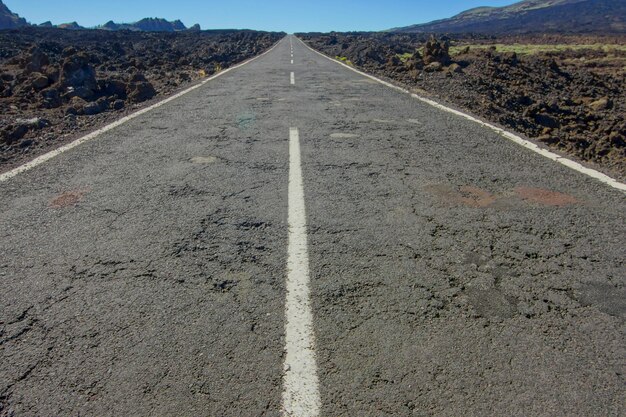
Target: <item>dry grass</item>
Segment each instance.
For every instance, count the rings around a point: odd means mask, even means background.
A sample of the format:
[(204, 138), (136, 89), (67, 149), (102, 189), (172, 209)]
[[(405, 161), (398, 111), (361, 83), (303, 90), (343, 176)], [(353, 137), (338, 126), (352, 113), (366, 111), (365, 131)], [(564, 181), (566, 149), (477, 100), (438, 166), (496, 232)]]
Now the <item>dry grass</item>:
[(541, 53), (555, 53), (567, 51), (582, 51), (586, 50), (597, 51), (601, 51), (608, 54), (613, 54), (626, 53), (626, 45), (622, 44), (532, 44), (497, 44), (458, 44), (450, 47), (450, 55), (456, 55), (466, 48), (475, 49), (487, 49), (495, 47), (496, 51), (501, 53), (510, 52), (514, 52), (519, 55), (529, 55)]

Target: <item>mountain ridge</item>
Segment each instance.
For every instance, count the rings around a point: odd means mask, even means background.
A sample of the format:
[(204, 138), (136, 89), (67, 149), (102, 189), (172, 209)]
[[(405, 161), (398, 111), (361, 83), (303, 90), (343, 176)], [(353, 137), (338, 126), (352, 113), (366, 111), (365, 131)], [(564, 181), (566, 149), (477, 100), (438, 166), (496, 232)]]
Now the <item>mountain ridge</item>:
[(27, 26), (28, 24), (26, 20), (18, 15), (10, 11), (6, 5), (0, 0), (0, 29), (10, 29)]
[(152, 32), (177, 32), (190, 30), (195, 31), (201, 30), (200, 24), (196, 24), (188, 28), (179, 20), (169, 21), (162, 18), (145, 18), (133, 23), (117, 23), (110, 21), (94, 28), (87, 28), (80, 25), (76, 22), (72, 22), (55, 25), (48, 21), (38, 25), (31, 25), (25, 19), (14, 13), (0, 0), (0, 29), (13, 29), (30, 26), (36, 26), (49, 28), (54, 27), (62, 29), (75, 30), (84, 30), (93, 29), (117, 31), (118, 30), (126, 30)]
[(168, 21), (166, 19), (158, 18), (145, 18), (133, 23), (115, 23), (114, 21), (110, 21), (100, 26), (96, 27), (96, 29), (109, 30), (115, 31), (120, 30), (144, 31), (149, 32), (174, 32), (190, 30), (201, 30), (200, 25), (196, 24), (188, 28), (180, 20)]
[(426, 23), (391, 29), (390, 32), (461, 33), (531, 33), (544, 32), (587, 33), (626, 33), (626, 2), (619, 0), (524, 0), (505, 7), (478, 7), (464, 11), (450, 18), (438, 20)]

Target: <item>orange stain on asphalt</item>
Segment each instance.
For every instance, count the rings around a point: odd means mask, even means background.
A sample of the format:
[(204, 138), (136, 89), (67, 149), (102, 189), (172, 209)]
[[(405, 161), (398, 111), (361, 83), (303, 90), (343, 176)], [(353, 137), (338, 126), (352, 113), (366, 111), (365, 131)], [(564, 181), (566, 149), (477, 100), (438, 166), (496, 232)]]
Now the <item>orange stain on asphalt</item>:
[(76, 191), (67, 191), (63, 193), (52, 199), (50, 203), (50, 207), (55, 208), (64, 208), (74, 206), (80, 202), (83, 198), (85, 191), (74, 190)]

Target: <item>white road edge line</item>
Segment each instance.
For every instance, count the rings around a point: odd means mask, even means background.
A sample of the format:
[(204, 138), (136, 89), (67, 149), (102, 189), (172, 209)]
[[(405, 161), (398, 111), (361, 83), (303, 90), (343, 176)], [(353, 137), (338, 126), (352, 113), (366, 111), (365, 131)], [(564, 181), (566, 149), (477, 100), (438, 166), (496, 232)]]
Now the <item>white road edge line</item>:
[(295, 76), (294, 72), (291, 72), (290, 75), (290, 83), (291, 85), (295, 85)]
[(199, 88), (211, 81), (231, 71), (241, 67), (267, 54), (277, 47), (283, 40), (279, 41), (269, 49), (260, 55), (256, 56), (222, 71), (191, 87), (150, 106), (139, 110), (74, 141), (42, 155), (5, 173), (0, 174), (0, 183), (5, 181), (46, 162), (51, 159), (84, 143), (96, 138), (102, 134), (111, 130), (127, 122), (166, 104)]
[(290, 127), (289, 156), (288, 213), (288, 254), (286, 288), (286, 298), (285, 353), (283, 385), (283, 415), (291, 417), (319, 417), (321, 403), (315, 353), (315, 343), (313, 327), (313, 317), (310, 301), (310, 282), (306, 217), (301, 161), (299, 129)]
[(470, 115), (443, 105), (434, 101), (411, 92), (408, 90), (385, 81), (331, 58), (312, 48), (299, 38), (296, 38), (306, 47), (315, 53), (327, 59), (388, 87), (407, 94), (414, 98), (441, 110), (451, 113), (477, 123), (492, 130), (517, 144), (547, 158), (608, 185), (623, 192), (626, 192), (626, 184), (620, 182), (613, 178), (594, 169), (588, 168), (577, 162), (559, 155), (541, 147), (534, 143), (524, 139), (517, 135), (491, 124), (478, 119)]

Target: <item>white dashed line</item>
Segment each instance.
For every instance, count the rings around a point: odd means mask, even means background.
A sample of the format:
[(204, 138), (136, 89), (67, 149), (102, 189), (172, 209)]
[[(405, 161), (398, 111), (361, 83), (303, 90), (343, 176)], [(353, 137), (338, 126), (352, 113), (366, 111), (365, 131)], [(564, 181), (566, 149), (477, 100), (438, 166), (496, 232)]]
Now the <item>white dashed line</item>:
[(290, 75), (290, 83), (291, 85), (295, 85), (295, 76), (294, 72), (291, 72)]
[(292, 60), (291, 58), (291, 64), (295, 63), (294, 62), (293, 58)]
[(323, 57), (347, 68), (363, 76), (396, 90), (410, 95), (414, 98), (441, 110), (451, 113), (477, 123), (494, 131), (509, 140), (536, 153), (585, 175), (595, 179), (623, 192), (626, 192), (626, 185), (607, 175), (593, 169), (588, 168), (577, 162), (559, 155), (541, 147), (530, 141), (526, 140), (515, 134), (491, 124), (478, 119), (470, 115), (443, 105), (427, 98), (420, 96), (405, 89), (358, 70), (348, 65), (333, 59), (315, 50), (302, 41), (301, 39), (297, 38), (306, 48)]
[(299, 132), (297, 128), (290, 128), (289, 156), (290, 160), (288, 194), (288, 254), (286, 292), (285, 360), (284, 367), (283, 415), (291, 417), (315, 417), (319, 415), (321, 403), (315, 354), (315, 342), (313, 328), (313, 317), (310, 301), (310, 282), (306, 218), (301, 162)]

